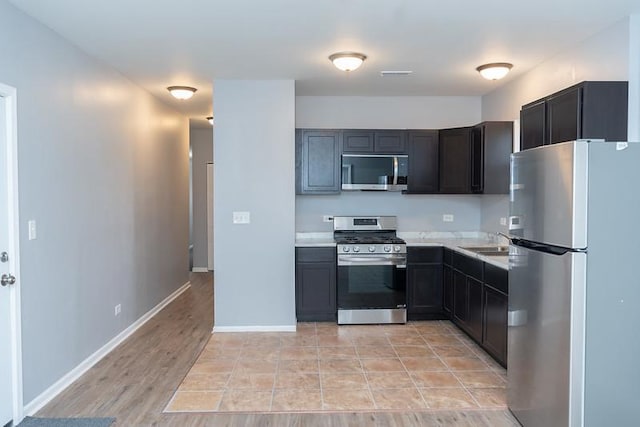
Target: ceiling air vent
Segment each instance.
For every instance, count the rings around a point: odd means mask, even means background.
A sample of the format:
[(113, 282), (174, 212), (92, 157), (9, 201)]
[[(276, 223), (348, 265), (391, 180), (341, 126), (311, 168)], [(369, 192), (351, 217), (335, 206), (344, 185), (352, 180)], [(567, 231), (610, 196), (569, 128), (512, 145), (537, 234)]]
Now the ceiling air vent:
[(380, 71), (380, 76), (383, 77), (404, 76), (412, 75), (413, 71), (391, 70), (389, 71)]

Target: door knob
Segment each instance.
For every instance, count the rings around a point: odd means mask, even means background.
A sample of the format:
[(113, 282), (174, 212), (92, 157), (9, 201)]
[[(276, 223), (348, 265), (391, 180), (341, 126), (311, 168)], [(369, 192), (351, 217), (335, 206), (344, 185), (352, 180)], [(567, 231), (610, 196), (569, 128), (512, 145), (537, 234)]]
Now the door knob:
[(12, 285), (14, 284), (16, 280), (15, 276), (14, 276), (10, 274), (4, 274), (1, 276), (0, 283), (3, 286)]

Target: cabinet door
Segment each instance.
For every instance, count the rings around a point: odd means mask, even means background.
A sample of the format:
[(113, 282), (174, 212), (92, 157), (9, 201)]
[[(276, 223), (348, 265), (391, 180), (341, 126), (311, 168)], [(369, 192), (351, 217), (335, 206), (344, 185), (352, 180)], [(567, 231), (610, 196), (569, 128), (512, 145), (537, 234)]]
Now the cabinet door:
[(406, 154), (406, 131), (395, 130), (375, 131), (374, 136), (374, 151), (377, 153), (402, 154)]
[(443, 297), (442, 276), (442, 264), (411, 264), (407, 266), (408, 282), (407, 292), (408, 310), (408, 315), (415, 320), (420, 319), (420, 315), (431, 314), (433, 315), (442, 313), (442, 301)]
[(409, 170), (408, 175), (407, 193), (422, 194), (437, 193), (439, 189), (439, 144), (437, 131), (414, 131), (408, 133)]
[(335, 321), (337, 312), (336, 303), (336, 271), (335, 250), (331, 248), (297, 248), (296, 253), (296, 313), (298, 321)]
[(340, 171), (341, 167), (340, 163), (341, 141), (339, 131), (329, 130), (298, 130), (297, 135), (296, 160), (297, 194), (335, 194), (341, 191)]
[(531, 104), (523, 107), (520, 113), (521, 139), (521, 150), (533, 148), (544, 145), (547, 142), (545, 128), (546, 130), (546, 104), (543, 100), (535, 104)]
[(482, 340), (482, 321), (483, 317), (482, 306), (482, 296), (483, 282), (471, 277), (467, 277), (468, 287), (468, 307), (467, 324), (470, 335), (480, 343)]
[(470, 128), (459, 128), (457, 129), (448, 129), (440, 131), (440, 143), (439, 147), (440, 151), (440, 166), (439, 170), (440, 182), (440, 193), (470, 193)]
[(581, 126), (579, 133), (581, 138), (604, 139), (610, 141), (627, 141), (628, 120), (629, 116), (628, 111), (628, 82), (621, 81), (609, 82), (584, 82), (582, 91)]
[(453, 269), (447, 265), (443, 265), (443, 307), (445, 314), (449, 317), (451, 317), (453, 309), (454, 290), (453, 281)]
[(502, 122), (486, 122), (482, 125), (483, 129), (484, 153), (484, 165), (483, 194), (509, 194), (510, 172), (510, 155), (513, 150), (513, 122), (507, 121)]
[(459, 271), (453, 269), (453, 320), (465, 329), (468, 316), (468, 299), (467, 276)]
[(471, 168), (470, 175), (471, 180), (470, 187), (472, 193), (482, 193), (484, 188), (484, 161), (485, 127), (483, 124), (475, 127), (471, 130), (471, 154), (470, 164)]
[(373, 153), (374, 149), (374, 134), (372, 131), (362, 130), (347, 130), (343, 132), (343, 152), (348, 153)]
[(551, 97), (547, 100), (547, 118), (548, 140), (551, 144), (560, 142), (571, 141), (580, 138), (581, 107), (582, 89), (578, 87), (555, 96)]
[(482, 343), (486, 350), (500, 362), (504, 366), (506, 366), (507, 354), (507, 329), (508, 299), (507, 295), (489, 286), (485, 285), (483, 291), (484, 314), (483, 333), (483, 338)]

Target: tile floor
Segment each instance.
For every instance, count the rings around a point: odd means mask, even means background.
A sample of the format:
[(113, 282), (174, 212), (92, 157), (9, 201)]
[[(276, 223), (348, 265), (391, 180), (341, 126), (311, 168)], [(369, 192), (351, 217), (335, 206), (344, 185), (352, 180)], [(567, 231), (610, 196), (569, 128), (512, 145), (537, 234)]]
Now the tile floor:
[(214, 333), (203, 351), (167, 405), (165, 412), (264, 412), (415, 411), (451, 409), (506, 409), (506, 371), (457, 328), (447, 321), (410, 322), (406, 325), (374, 325), (340, 326), (330, 323), (299, 323), (295, 333)]

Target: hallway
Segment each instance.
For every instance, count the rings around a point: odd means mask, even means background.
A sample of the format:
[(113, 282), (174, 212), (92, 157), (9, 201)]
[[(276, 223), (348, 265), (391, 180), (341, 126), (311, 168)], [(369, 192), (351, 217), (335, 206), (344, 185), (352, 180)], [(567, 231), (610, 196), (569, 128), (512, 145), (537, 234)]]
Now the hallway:
[(484, 411), (480, 410), (458, 411), (402, 412), (384, 413), (380, 412), (327, 414), (228, 414), (184, 413), (172, 414), (161, 413), (209, 339), (213, 322), (211, 273), (192, 273), (191, 278), (192, 287), (152, 319), (132, 336), (40, 411), (37, 416), (59, 417), (106, 416), (117, 417), (116, 426), (252, 426), (264, 425), (285, 426), (340, 426), (347, 425), (410, 426), (423, 425), (446, 426), (510, 426), (518, 425), (507, 411)]

